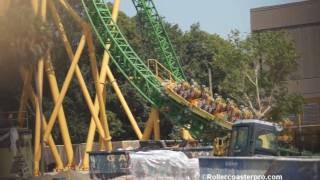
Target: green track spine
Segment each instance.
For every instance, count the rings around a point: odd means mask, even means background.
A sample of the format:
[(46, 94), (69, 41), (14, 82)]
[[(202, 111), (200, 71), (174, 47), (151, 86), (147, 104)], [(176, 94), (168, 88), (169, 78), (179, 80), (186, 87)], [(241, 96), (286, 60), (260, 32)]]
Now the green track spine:
[(109, 54), (112, 61), (126, 78), (143, 97), (150, 103), (154, 106), (160, 106), (161, 103), (162, 87), (160, 83), (155, 76), (138, 56), (129, 44), (114, 21), (112, 20), (110, 11), (103, 0), (90, 0), (88, 1), (82, 0), (83, 5), (94, 30), (101, 45), (105, 48), (105, 44), (108, 42), (112, 44), (111, 48), (106, 50)]
[(152, 42), (155, 47), (156, 51), (158, 54), (162, 63), (171, 71), (176, 81), (180, 82), (186, 79), (183, 71), (181, 67), (180, 60), (175, 51), (170, 40), (168, 35), (162, 22), (162, 19), (156, 9), (154, 2), (151, 0), (132, 0), (141, 21), (148, 37), (152, 40)]
[[(172, 99), (166, 95), (163, 87), (158, 79), (138, 56), (129, 44), (114, 21), (112, 20), (110, 11), (103, 0), (82, 0), (82, 3), (94, 31), (100, 43), (108, 53), (112, 62), (122, 74), (130, 83), (152, 106), (159, 107), (169, 107), (170, 111), (165, 114), (179, 126), (182, 127), (186, 124), (192, 125), (190, 131), (196, 137), (201, 138), (204, 130), (211, 131), (211, 127), (214, 122), (203, 118), (190, 111), (189, 107), (181, 104)], [(109, 50), (105, 47), (107, 43), (112, 44)], [(214, 132), (220, 130), (215, 128)]]

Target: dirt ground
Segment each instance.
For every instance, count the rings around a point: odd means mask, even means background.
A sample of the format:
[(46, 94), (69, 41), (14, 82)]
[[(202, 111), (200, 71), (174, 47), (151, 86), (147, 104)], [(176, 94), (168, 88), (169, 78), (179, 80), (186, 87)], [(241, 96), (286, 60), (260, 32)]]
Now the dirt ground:
[[(89, 173), (87, 172), (82, 172), (71, 170), (69, 171), (62, 172), (56, 173), (48, 173), (43, 176), (36, 177), (32, 177), (31, 180), (97, 180), (97, 178), (95, 178), (91, 179)], [(133, 180), (133, 179), (129, 174), (128, 176), (123, 176), (114, 178), (111, 180)]]
[(36, 177), (32, 177), (31, 180), (54, 180), (52, 179), (61, 180), (90, 180), (90, 176), (88, 172), (81, 172), (70, 170), (68, 171), (56, 173), (50, 173), (46, 174), (43, 176)]

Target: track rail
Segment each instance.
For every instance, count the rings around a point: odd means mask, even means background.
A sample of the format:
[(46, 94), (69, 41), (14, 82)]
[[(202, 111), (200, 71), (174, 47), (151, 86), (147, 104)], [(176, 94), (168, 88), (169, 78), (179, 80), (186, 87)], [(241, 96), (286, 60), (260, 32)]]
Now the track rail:
[[(141, 95), (150, 103), (154, 106), (164, 109), (170, 110), (163, 114), (167, 116), (176, 123), (174, 124), (181, 127), (186, 125), (190, 126), (190, 131), (195, 137), (200, 138), (204, 133), (204, 131), (217, 132), (223, 129), (229, 129), (229, 124), (225, 124), (222, 119), (218, 119), (211, 114), (202, 112), (198, 107), (192, 107), (187, 103), (182, 103), (183, 98), (179, 96), (167, 89), (168, 85), (159, 79), (139, 57), (129, 44), (117, 25), (112, 19), (110, 11), (103, 0), (81, 0), (94, 31), (100, 43), (110, 55), (111, 60), (122, 74)], [(105, 48), (107, 43), (111, 43), (110, 49)]]
[(174, 76), (176, 81), (183, 81), (186, 79), (180, 64), (180, 59), (176, 54), (169, 37), (167, 33), (163, 24), (162, 19), (156, 9), (154, 2), (151, 0), (132, 0), (140, 19), (143, 23), (143, 27), (147, 35), (151, 40), (159, 56), (162, 63), (171, 71)]
[(98, 39), (103, 48), (107, 42), (110, 42), (112, 45), (110, 49), (106, 49), (110, 56), (112, 61), (120, 71), (125, 77), (144, 98), (154, 106), (160, 106), (160, 98), (162, 90), (162, 86), (155, 76), (149, 69), (145, 64), (139, 57), (129, 44), (117, 25), (111, 18), (111, 14), (104, 1), (102, 0), (90, 0), (88, 1), (82, 0), (82, 3)]

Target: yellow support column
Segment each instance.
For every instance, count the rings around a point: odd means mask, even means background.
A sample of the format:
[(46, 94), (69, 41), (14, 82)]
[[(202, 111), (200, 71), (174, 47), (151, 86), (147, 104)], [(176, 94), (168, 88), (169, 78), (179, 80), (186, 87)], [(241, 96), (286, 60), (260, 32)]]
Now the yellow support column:
[(155, 107), (152, 107), (150, 114), (149, 112), (149, 117), (144, 130), (142, 140), (150, 140), (151, 134), (153, 130), (154, 133), (154, 139), (156, 140), (160, 140), (160, 122), (159, 113), (159, 109)]
[(85, 152), (82, 159), (82, 163), (80, 169), (85, 170), (89, 170), (89, 154), (86, 152), (91, 152), (93, 147), (94, 135), (95, 135), (96, 125), (93, 121), (93, 117), (90, 122), (90, 123), (87, 139), (86, 143)]
[[(58, 171), (63, 169), (63, 164), (60, 156), (56, 146), (53, 139), (51, 135), (50, 135), (48, 140), (48, 144), (53, 155), (54, 159), (56, 163), (56, 170), (58, 170)], [(36, 111), (37, 107), (39, 107), (39, 103), (38, 99), (35, 94), (33, 88), (32, 88), (30, 83), (29, 83), (26, 88), (27, 88), (26, 93), (27, 91), (26, 97), (30, 100), (35, 111)], [(27, 75), (27, 71), (31, 72), (31, 70), (27, 68), (21, 68), (20, 70), (21, 78), (23, 78)], [(34, 165), (34, 169), (38, 166), (37, 170), (33, 170), (35, 175), (39, 175), (39, 164), (35, 166)], [(43, 115), (43, 130), (45, 130), (47, 124), (46, 123), (45, 117)], [(35, 152), (35, 154), (39, 154), (39, 152)], [(32, 73), (30, 75), (32, 78)], [(36, 157), (39, 158), (39, 156)], [(39, 116), (38, 118), (40, 119)]]
[(39, 0), (31, 0), (31, 2), (35, 15), (38, 15), (39, 11)]
[[(73, 166), (73, 149), (68, 129), (64, 112), (62, 106), (59, 110), (58, 117), (60, 130), (64, 144), (64, 146), (67, 158), (68, 164), (65, 166), (69, 168), (69, 167)], [(51, 60), (51, 56), (49, 55), (48, 55), (45, 61), (45, 68), (48, 79), (49, 84), (54, 103), (56, 104), (58, 97), (60, 92), (59, 91), (57, 82)], [(41, 9), (40, 14), (42, 18), (43, 21), (46, 21), (47, 11), (47, 0), (42, 0), (41, 3)]]
[(152, 108), (149, 114), (148, 120), (145, 127), (143, 134), (142, 140), (150, 140), (151, 134), (154, 129), (155, 125), (154, 126), (155, 122), (155, 121), (154, 117), (157, 110), (156, 108)]
[[(109, 56), (107, 52), (104, 52), (104, 56), (103, 56), (100, 74), (99, 81), (99, 85), (102, 89), (102, 92), (104, 92), (105, 85), (107, 70), (107, 66), (109, 66)], [(92, 151), (93, 144), (96, 127), (95, 122), (94, 124), (93, 118), (91, 118), (90, 123), (89, 130), (87, 138), (85, 152), (88, 152)], [(119, 9), (120, 0), (115, 0), (112, 12), (112, 19), (113, 19), (115, 23), (117, 20)], [(85, 153), (83, 157), (82, 166), (81, 164), (81, 169), (86, 170), (90, 169), (89, 168), (89, 154), (87, 153)], [(97, 96), (96, 94), (95, 101), (95, 110), (98, 111), (99, 111), (100, 108), (98, 102)], [(109, 48), (111, 44), (107, 44), (105, 48)], [(108, 150), (110, 150), (113, 148), (111, 147), (112, 148)], [(111, 136), (110, 139), (111, 141)]]
[[(72, 145), (66, 120), (65, 114), (62, 105), (59, 111), (58, 116), (58, 120), (63, 142), (64, 142), (64, 146), (66, 153), (68, 164), (65, 166), (68, 168), (73, 166), (74, 158), (74, 154)], [(60, 93), (59, 91), (57, 82), (54, 69), (52, 63), (50, 56), (45, 62), (45, 68), (50, 88), (54, 104), (56, 104)]]
[(18, 118), (19, 126), (22, 127), (24, 126), (24, 123), (25, 119), (23, 117), (23, 113), (26, 109), (27, 101), (28, 100), (27, 93), (27, 89), (29, 85), (31, 82), (32, 76), (32, 72), (28, 69), (27, 69), (23, 78), (24, 78), (23, 83), (22, 93), (21, 94), (19, 108), (18, 114)]
[[(64, 0), (60, 0), (61, 5), (62, 5), (78, 24), (83, 28), (86, 33), (88, 45), (89, 54), (91, 65), (93, 76), (95, 80), (96, 85), (97, 93), (95, 100), (94, 109), (95, 107), (97, 114), (99, 111), (99, 107), (98, 105), (104, 106), (104, 102), (100, 92), (103, 91), (104, 86), (101, 80), (99, 81), (98, 79), (99, 75), (96, 64), (96, 58), (94, 53), (94, 47), (91, 35), (91, 27), (84, 21), (81, 18), (73, 8)], [(103, 109), (101, 113), (100, 112), (101, 122), (104, 128), (107, 137), (100, 142), (106, 143), (107, 148), (110, 150), (112, 149), (111, 138), (109, 134), (109, 129), (105, 112), (105, 108), (100, 108)], [(69, 57), (72, 56), (72, 50), (70, 44), (71, 43), (68, 43), (67, 37), (64, 31), (63, 26), (61, 26), (60, 31), (62, 35), (64, 43), (68, 53)], [(62, 24), (60, 19), (58, 15), (55, 19), (56, 23), (63, 25)], [(93, 130), (91, 131), (95, 131), (95, 127), (94, 129), (91, 124), (89, 128)], [(99, 104), (96, 103), (98, 102)]]
[[(44, 134), (44, 140), (47, 140), (49, 135), (50, 134), (52, 129), (55, 122), (55, 120), (60, 109), (64, 98), (71, 81), (72, 77), (74, 73), (77, 69), (77, 64), (80, 59), (81, 54), (85, 45), (86, 38), (85, 35), (82, 35), (78, 48), (74, 57), (71, 64), (64, 82), (59, 96), (57, 102), (51, 115), (49, 120), (48, 125)], [(88, 102), (89, 109), (94, 118), (94, 120), (97, 126), (99, 134), (104, 138), (105, 138), (105, 134), (97, 114), (94, 110), (93, 104), (91, 100), (90, 95), (86, 87), (84, 83), (84, 82), (83, 78), (80, 82), (79, 80), (80, 87), (87, 90), (83, 91), (84, 95), (84, 96), (87, 100), (87, 104)], [(79, 72), (81, 73), (78, 68)]]
[(42, 120), (40, 107), (41, 105), (39, 99), (41, 99), (43, 86), (43, 75), (44, 61), (42, 57), (38, 62), (37, 70), (35, 70), (36, 82), (35, 80), (36, 86), (36, 88), (38, 92), (37, 95), (37, 99), (39, 103), (37, 104), (36, 109), (35, 131), (34, 146), (34, 174), (37, 175), (39, 174), (41, 154), (41, 127), (42, 125), (41, 118)]
[(0, 16), (2, 16), (6, 15), (7, 12), (10, 6), (11, 0), (1, 0), (0, 3)]
[[(35, 120), (35, 130), (34, 137), (34, 175), (39, 175), (39, 160), (41, 156), (40, 151), (40, 145), (41, 127), (41, 119), (39, 103), (35, 108), (36, 113)], [(39, 1), (37, 0), (32, 0), (31, 3), (35, 14), (37, 15), (38, 13), (39, 5)], [(39, 80), (38, 77), (39, 72), (36, 72), (36, 69), (35, 71), (35, 75), (38, 80), (37, 81)]]
[[(109, 59), (110, 59), (109, 55), (105, 50), (104, 54), (103, 61), (105, 61), (106, 66), (102, 66), (105, 74), (106, 72), (106, 76), (108, 80), (111, 84), (119, 100), (125, 111), (127, 116), (136, 135), (137, 135), (138, 139), (142, 139), (142, 134), (140, 129), (128, 105), (114, 77), (109, 65)], [(120, 3), (120, 0), (115, 0), (114, 3), (114, 5), (112, 13), (112, 17), (115, 23), (116, 21), (118, 16)], [(109, 49), (111, 45), (107, 43), (106, 48)]]
[[(105, 107), (105, 109), (107, 109), (106, 104), (107, 100), (106, 93), (105, 83), (101, 83), (100, 81), (100, 83), (103, 88), (102, 90), (103, 90), (102, 94)], [(101, 137), (100, 135), (99, 138), (99, 150), (102, 151), (108, 150), (105, 146)], [(110, 131), (109, 133), (110, 137), (111, 149), (110, 147), (109, 151), (113, 149), (112, 142), (112, 138), (110, 134)], [(109, 126), (108, 122), (107, 120), (106, 124), (108, 127), (106, 127), (106, 129), (110, 127)], [(99, 111), (99, 106), (98, 109), (97, 111)], [(99, 118), (102, 119), (102, 117)], [(101, 117), (101, 112), (100, 115)], [(96, 99), (95, 100), (96, 102)]]
[(91, 36), (91, 32), (88, 26), (86, 30), (86, 31), (88, 46), (90, 62), (92, 72), (95, 83), (96, 92), (96, 96), (98, 100), (99, 105), (99, 109), (95, 109), (98, 113), (100, 108), (100, 111), (101, 123), (105, 131), (106, 137), (106, 142), (102, 139), (102, 144), (106, 143), (105, 145), (106, 149), (110, 151), (112, 150), (111, 136), (110, 135), (109, 129), (106, 112), (105, 104), (103, 96), (103, 91), (104, 87), (103, 84), (100, 83), (100, 79), (98, 70), (96, 58), (95, 53), (94, 44)]
[(154, 123), (154, 140), (160, 140), (161, 136), (160, 138), (160, 125), (159, 110), (156, 108), (151, 108), (154, 109), (154, 113), (153, 117)]
[(39, 106), (36, 106), (35, 110), (36, 110), (35, 128), (34, 131), (35, 131), (34, 138), (34, 175), (39, 175), (40, 166), (40, 162), (39, 160), (41, 156), (40, 152), (40, 143), (41, 125), (40, 114), (40, 110)]
[(142, 139), (142, 134), (140, 129), (137, 123), (134, 118), (130, 109), (121, 91), (112, 73), (109, 66), (107, 66), (107, 76), (117, 96), (125, 111), (133, 129), (136, 134), (138, 138), (138, 139)]
[(180, 131), (180, 135), (182, 139), (188, 142), (195, 142), (196, 141), (192, 136), (188, 130), (184, 128), (181, 128)]
[[(98, 129), (99, 134), (105, 139), (105, 135), (104, 130), (101, 124), (98, 116), (96, 111), (95, 111), (93, 103), (91, 99), (90, 94), (86, 86), (84, 79), (80, 70), (80, 69), (76, 62), (73, 67), (81, 89), (87, 104), (90, 112), (93, 117)], [(78, 50), (77, 50), (76, 54), (73, 54), (73, 52), (65, 31), (58, 14), (52, 1), (48, 1), (49, 6), (55, 23), (57, 26), (61, 36), (71, 63), (72, 64), (73, 64), (75, 59), (79, 60), (81, 54), (83, 49), (83, 47), (82, 47), (80, 52), (78, 55)], [(52, 114), (49, 121), (47, 130), (45, 132), (45, 139), (47, 139), (48, 135), (51, 131), (53, 127), (54, 122), (57, 115), (58, 108), (60, 108), (63, 99), (65, 94), (62, 97), (61, 94), (65, 93), (67, 92), (62, 92), (67, 90), (62, 88), (61, 93), (58, 100), (58, 101)], [(65, 81), (66, 85), (66, 88), (69, 88), (68, 87), (70, 83)], [(78, 48), (85, 45), (83, 44), (80, 46), (81, 42), (81, 40)], [(70, 73), (72, 73), (70, 77), (69, 77), (71, 81), (71, 79), (73, 72)], [(85, 39), (85, 34), (81, 37)], [(72, 68), (70, 67), (69, 71)]]
[[(54, 158), (56, 163), (56, 170), (59, 171), (63, 170), (63, 163), (58, 151), (58, 150), (55, 144), (51, 134), (50, 135), (48, 140), (48, 144)], [(33, 105), (33, 108), (36, 109), (36, 107), (39, 107), (39, 102), (34, 92), (34, 91), (30, 85), (29, 84), (28, 90), (28, 94), (29, 98), (31, 101)], [(47, 126), (47, 123), (44, 116), (42, 114), (43, 118), (43, 122), (42, 120), (43, 125), (42, 129), (45, 130)], [(39, 171), (35, 172), (34, 170), (35, 174), (39, 174)], [(35, 152), (35, 154), (38, 154), (38, 152)]]

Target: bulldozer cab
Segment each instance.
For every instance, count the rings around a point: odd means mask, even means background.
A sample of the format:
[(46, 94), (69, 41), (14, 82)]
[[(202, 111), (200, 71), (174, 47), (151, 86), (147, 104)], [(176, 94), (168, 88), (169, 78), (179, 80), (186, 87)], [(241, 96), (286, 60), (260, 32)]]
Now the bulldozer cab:
[(269, 155), (273, 156), (278, 155), (278, 144), (277, 139), (279, 127), (277, 124), (263, 121), (259, 120), (237, 120), (234, 124), (232, 128), (231, 142), (229, 150), (229, 156), (244, 156), (265, 155)]

